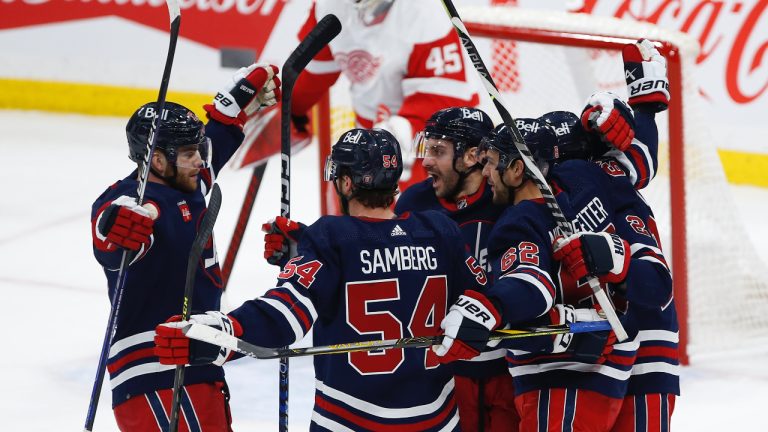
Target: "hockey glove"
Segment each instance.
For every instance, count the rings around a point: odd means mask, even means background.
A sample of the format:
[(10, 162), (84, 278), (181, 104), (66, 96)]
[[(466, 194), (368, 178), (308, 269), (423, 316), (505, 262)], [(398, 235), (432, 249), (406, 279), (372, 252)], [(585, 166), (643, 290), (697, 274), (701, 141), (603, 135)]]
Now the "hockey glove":
[(500, 314), (489, 299), (477, 291), (466, 290), (450, 308), (448, 313), (441, 323), (441, 327), (444, 331), (444, 336), (440, 345), (431, 347), (438, 356), (441, 363), (446, 363), (458, 360), (467, 360), (475, 357), (486, 347), (491, 331), (500, 324)]
[[(555, 335), (552, 353), (570, 353), (578, 358), (592, 362), (603, 363), (607, 355), (611, 353), (617, 340), (614, 331), (598, 331), (600, 332), (570, 333)], [(588, 308), (575, 308), (569, 305), (558, 304), (548, 311), (553, 325), (561, 325), (577, 322), (598, 321), (604, 319), (596, 309)]]
[(120, 196), (111, 203), (101, 214), (97, 223), (97, 237), (103, 241), (108, 241), (122, 248), (137, 251), (143, 246), (148, 247), (150, 244), (154, 221), (157, 216), (157, 210), (153, 204), (147, 204), (138, 207), (136, 198), (125, 196)]
[(198, 365), (213, 364), (219, 366), (223, 365), (229, 358), (232, 352), (231, 350), (204, 342), (190, 339), (183, 334), (182, 327), (189, 323), (203, 324), (226, 332), (233, 336), (238, 337), (242, 335), (242, 327), (236, 320), (221, 312), (215, 311), (210, 311), (203, 314), (191, 315), (189, 321), (180, 321), (181, 316), (177, 315), (170, 318), (166, 323), (158, 325), (155, 330), (154, 346), (154, 354), (158, 357), (161, 364), (170, 365)]
[(564, 239), (560, 237), (555, 239), (554, 252), (553, 256), (555, 260), (561, 261), (566, 270), (570, 273), (575, 280), (579, 280), (587, 276), (595, 276), (603, 283), (620, 283), (626, 278), (631, 256), (628, 242), (616, 235), (603, 232), (597, 233), (586, 232), (574, 234)]
[(620, 151), (624, 152), (629, 148), (635, 135), (635, 127), (634, 114), (631, 108), (615, 94), (608, 92), (599, 92), (591, 95), (581, 115), (581, 123), (586, 131), (598, 133), (601, 139)]
[(640, 105), (654, 112), (659, 112), (667, 109), (670, 97), (667, 73), (667, 61), (659, 52), (650, 41), (643, 39), (636, 43), (625, 45), (622, 51), (624, 66), (625, 77), (628, 88), (629, 104), (634, 107)]
[(297, 255), (297, 244), (306, 227), (304, 224), (279, 216), (273, 220), (263, 224), (262, 229), (265, 234), (264, 238), (265, 246), (264, 257), (270, 264), (282, 267), (292, 258)]
[(227, 84), (224, 88), (217, 93), (212, 104), (208, 104), (203, 107), (211, 118), (225, 124), (243, 126), (247, 118), (255, 113), (262, 107), (275, 105), (280, 98), (280, 81), (277, 76), (278, 68), (272, 65), (258, 64), (253, 64), (249, 67), (239, 69), (232, 78), (232, 83)]

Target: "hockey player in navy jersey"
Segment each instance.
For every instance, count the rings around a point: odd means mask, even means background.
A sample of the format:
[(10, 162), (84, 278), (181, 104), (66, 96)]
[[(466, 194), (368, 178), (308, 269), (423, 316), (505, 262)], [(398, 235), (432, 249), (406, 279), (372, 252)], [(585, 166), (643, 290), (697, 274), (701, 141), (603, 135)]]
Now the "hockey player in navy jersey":
[[(161, 364), (153, 351), (154, 328), (170, 316), (180, 312), (184, 295), (187, 261), (198, 226), (206, 209), (205, 198), (215, 176), (243, 141), (242, 124), (247, 114), (276, 103), (280, 93), (276, 66), (254, 64), (240, 70), (205, 109), (210, 120), (205, 125), (187, 107), (167, 101), (156, 137), (156, 149), (151, 160), (144, 205), (137, 205), (138, 170), (111, 186), (93, 203), (91, 216), (94, 255), (104, 269), (112, 300), (123, 249), (131, 252), (120, 310), (107, 364), (112, 389), (113, 407), (118, 426), (122, 431), (154, 431), (167, 429), (175, 367)], [(219, 364), (188, 369), (183, 389), (182, 413), (179, 430), (230, 431), (230, 419), (223, 371)], [(191, 307), (198, 310), (219, 309), (221, 294), (221, 274), (211, 240), (197, 270)], [(156, 110), (156, 102), (142, 105), (132, 116), (126, 126), (130, 159), (139, 164), (146, 157), (148, 136)]]
[[(270, 347), (285, 346), (301, 339), (312, 329), (314, 343), (318, 345), (438, 334), (449, 305), (460, 299), (472, 299), (487, 281), (484, 271), (466, 251), (461, 233), (454, 222), (439, 212), (417, 212), (395, 215), (391, 209), (402, 169), (400, 146), (391, 134), (383, 130), (352, 129), (344, 134), (333, 147), (325, 168), (325, 179), (333, 182), (344, 209), (344, 216), (324, 216), (306, 228), (294, 250), (281, 257), (287, 260), (278, 278), (278, 285), (259, 298), (247, 302), (227, 315), (214, 311), (190, 317), (191, 322), (212, 323), (253, 344)], [(454, 382), (448, 369), (441, 366), (430, 349), (392, 349), (375, 352), (359, 352), (315, 357), (316, 395), (310, 430), (459, 430), (459, 418), (453, 394)], [(156, 342), (161, 361), (170, 364), (201, 363), (216, 358), (223, 362), (229, 354), (217, 347), (188, 340), (180, 330), (180, 322), (158, 325)], [(203, 355), (207, 347), (212, 355)]]
[[(551, 165), (570, 159), (593, 159), (610, 177), (607, 181), (604, 176), (600, 187), (610, 191), (617, 214), (614, 218), (617, 233), (630, 242), (633, 263), (629, 272), (642, 273), (643, 277), (628, 277), (612, 297), (617, 304), (627, 304), (627, 315), (638, 332), (636, 340), (639, 346), (632, 368), (627, 393), (612, 431), (618, 432), (629, 431), (655, 432), (669, 430), (676, 395), (680, 394), (678, 364), (678, 326), (674, 300), (671, 291), (671, 280), (652, 210), (632, 187), (638, 188), (648, 182), (638, 182), (632, 165), (626, 165), (629, 159), (612, 149), (608, 149), (591, 138), (574, 145), (581, 138), (572, 136), (578, 131), (576, 116), (570, 113), (554, 112), (541, 117), (542, 122), (571, 125), (569, 132), (558, 137), (559, 149), (545, 152)], [(563, 260), (566, 271), (560, 273), (564, 276), (576, 280), (595, 269), (590, 268), (589, 245), (599, 246), (594, 237), (583, 239), (584, 234), (577, 234), (561, 244), (556, 254)], [(635, 105), (635, 114), (646, 110), (652, 113), (653, 107)], [(559, 182), (566, 189), (570, 188), (567, 182)], [(648, 153), (655, 160), (656, 153)], [(635, 260), (641, 260), (638, 266)]]
[[(505, 207), (493, 205), (491, 191), (482, 175), (476, 152), (479, 143), (493, 128), (493, 123), (485, 112), (471, 107), (457, 107), (443, 109), (433, 114), (427, 121), (424, 130), (418, 134), (414, 142), (416, 157), (421, 159), (430, 178), (407, 188), (396, 203), (395, 213), (400, 214), (407, 211), (436, 210), (448, 216), (459, 225), (466, 245), (481, 266), (487, 270), (487, 239), (493, 225)], [(504, 348), (484, 352), (472, 360), (452, 363), (462, 431), (517, 431), (519, 419), (514, 406), (514, 391), (511, 377), (507, 370)]]

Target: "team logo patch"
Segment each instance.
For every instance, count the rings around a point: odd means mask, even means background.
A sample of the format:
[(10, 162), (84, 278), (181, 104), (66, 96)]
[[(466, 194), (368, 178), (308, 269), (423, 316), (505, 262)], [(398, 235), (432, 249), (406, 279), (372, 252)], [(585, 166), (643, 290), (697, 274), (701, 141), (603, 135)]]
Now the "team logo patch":
[(188, 205), (185, 200), (183, 200), (177, 203), (177, 204), (181, 213), (183, 221), (186, 222), (190, 222), (192, 219), (191, 213)]
[(336, 57), (344, 74), (352, 83), (361, 84), (365, 83), (372, 79), (376, 74), (381, 64), (381, 59), (364, 50), (355, 50), (348, 53), (338, 53)]

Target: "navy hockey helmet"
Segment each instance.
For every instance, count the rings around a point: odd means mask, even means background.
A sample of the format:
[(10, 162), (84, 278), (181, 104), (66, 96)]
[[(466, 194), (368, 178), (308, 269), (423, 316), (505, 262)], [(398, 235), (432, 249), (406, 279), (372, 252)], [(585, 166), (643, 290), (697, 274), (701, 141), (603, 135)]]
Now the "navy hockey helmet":
[[(192, 111), (179, 104), (171, 102), (166, 102), (164, 107), (162, 120), (157, 131), (156, 148), (161, 149), (171, 163), (176, 163), (177, 149), (185, 146), (198, 145), (201, 152), (201, 156), (205, 161), (209, 155), (205, 154), (207, 139), (204, 133), (204, 125)], [(157, 102), (150, 102), (140, 107), (131, 117), (126, 126), (126, 131), (129, 147), (129, 158), (133, 161), (139, 163), (144, 161), (148, 148), (148, 136), (156, 112)]]
[(342, 175), (349, 174), (355, 186), (362, 189), (387, 191), (396, 190), (398, 186), (398, 182), (403, 170), (402, 163), (400, 145), (391, 133), (383, 129), (365, 129), (355, 128), (344, 133), (332, 148), (331, 154), (327, 157), (324, 172), (325, 181), (333, 181)]
[[(551, 127), (540, 122), (539, 119), (527, 118), (517, 118), (516, 125), (533, 157), (539, 167), (544, 169), (540, 155), (541, 150), (551, 145), (555, 140), (555, 134)], [(491, 134), (482, 142), (479, 151), (493, 150), (499, 153), (499, 160), (497, 168), (501, 176), (506, 168), (510, 167), (515, 160), (523, 158), (521, 154), (518, 150), (514, 143), (512, 131), (504, 123), (495, 128)], [(526, 173), (530, 174), (526, 167)]]
[(461, 157), (468, 148), (479, 146), (481, 140), (493, 130), (493, 123), (487, 114), (481, 110), (470, 107), (453, 107), (442, 109), (436, 112), (426, 121), (424, 130), (418, 133), (414, 140), (414, 147), (416, 151), (416, 157), (421, 158), (425, 157), (427, 152), (426, 139), (439, 139), (452, 142), (454, 147), (454, 158)]
[(584, 130), (579, 117), (574, 113), (566, 111), (553, 111), (540, 116), (538, 122), (549, 127), (554, 135), (554, 139), (542, 141), (537, 153), (538, 157), (546, 162), (555, 164), (570, 159), (589, 159), (597, 152), (603, 153), (606, 149), (599, 139), (591, 139)]

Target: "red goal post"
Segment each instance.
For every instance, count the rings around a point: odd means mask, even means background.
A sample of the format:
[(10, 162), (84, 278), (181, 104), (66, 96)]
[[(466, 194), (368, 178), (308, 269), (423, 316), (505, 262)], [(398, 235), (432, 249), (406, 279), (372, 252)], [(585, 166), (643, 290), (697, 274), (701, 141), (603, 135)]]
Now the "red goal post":
[[(675, 299), (680, 327), (680, 354), (682, 364), (688, 364), (690, 326), (695, 325), (696, 353), (708, 353), (715, 349), (734, 346), (741, 335), (768, 327), (768, 319), (743, 305), (756, 296), (763, 298), (764, 305), (768, 306), (766, 282), (754, 282), (752, 277), (722, 275), (724, 285), (737, 278), (745, 288), (737, 294), (738, 304), (722, 311), (717, 297), (718, 281), (708, 281), (715, 276), (718, 257), (708, 260), (696, 258), (714, 243), (714, 239), (704, 238), (691, 247), (690, 238), (711, 229), (712, 221), (706, 220), (699, 224), (699, 212), (704, 212), (718, 224), (732, 217), (717, 205), (705, 207), (698, 204), (707, 199), (685, 182), (693, 176), (721, 195), (727, 194), (727, 184), (715, 149), (705, 132), (706, 122), (697, 117), (698, 89), (694, 77), (694, 68), (699, 49), (697, 41), (689, 36), (650, 24), (582, 14), (530, 10), (506, 7), (468, 7), (458, 10), (496, 81), (516, 81), (501, 92), (513, 116), (536, 117), (548, 111), (562, 108), (579, 113), (589, 94), (599, 90), (609, 90), (627, 98), (620, 53), (623, 46), (643, 37), (652, 40), (667, 59), (671, 98), (668, 111), (657, 115), (660, 135), (659, 168), (656, 178), (643, 192), (656, 214), (665, 254), (673, 269)], [(343, 130), (354, 126), (351, 111), (344, 104), (346, 85), (337, 85), (319, 105), (317, 112), (321, 166), (332, 144)], [(335, 211), (335, 198), (331, 185), (321, 183), (321, 210), (324, 215)], [(749, 242), (741, 227), (734, 227), (732, 233), (722, 233)], [(695, 291), (695, 320), (689, 312), (689, 295)], [(745, 315), (726, 325), (721, 323), (737, 314)], [(689, 275), (696, 278), (696, 290), (690, 290)], [(491, 105), (482, 106), (490, 115), (497, 115)], [(730, 254), (740, 261), (738, 249)], [(478, 91), (483, 95), (482, 86), (478, 81)]]

